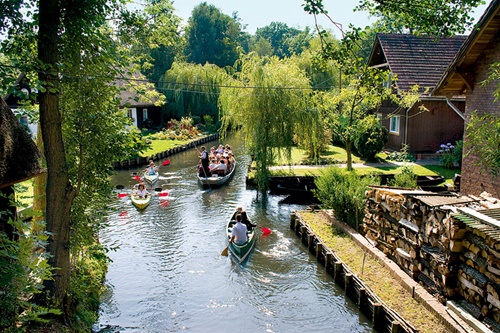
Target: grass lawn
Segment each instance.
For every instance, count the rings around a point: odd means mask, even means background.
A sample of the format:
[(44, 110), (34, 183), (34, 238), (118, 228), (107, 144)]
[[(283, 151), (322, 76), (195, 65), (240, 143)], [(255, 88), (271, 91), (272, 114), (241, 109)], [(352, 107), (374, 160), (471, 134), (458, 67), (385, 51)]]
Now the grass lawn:
[(189, 143), (192, 140), (149, 140), (151, 141), (151, 145), (149, 149), (140, 154), (143, 157), (147, 157), (169, 149)]

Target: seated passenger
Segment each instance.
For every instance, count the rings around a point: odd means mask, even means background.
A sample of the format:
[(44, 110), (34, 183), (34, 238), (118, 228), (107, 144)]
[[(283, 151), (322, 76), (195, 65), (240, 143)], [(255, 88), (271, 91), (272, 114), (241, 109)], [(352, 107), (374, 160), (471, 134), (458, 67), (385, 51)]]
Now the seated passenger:
[(219, 164), (212, 170), (210, 171), (217, 171), (218, 173), (225, 174), (227, 171), (227, 165), (223, 162), (225, 161), (221, 159)]
[(241, 245), (245, 244), (248, 240), (247, 231), (247, 227), (243, 224), (241, 222), (241, 215), (237, 215), (236, 218), (236, 223), (233, 225), (231, 233), (231, 237), (228, 242), (233, 242), (237, 245)]
[(249, 219), (248, 218), (246, 211), (245, 210), (244, 211), (242, 206), (238, 206), (231, 219), (235, 221), (237, 216), (241, 216), (242, 223), (247, 226), (247, 230), (249, 230), (249, 231), (254, 227), (256, 227), (256, 224), (251, 223)]
[(135, 190), (135, 195), (140, 198), (146, 198), (149, 193), (146, 188), (144, 184), (139, 184), (138, 188), (139, 189)]

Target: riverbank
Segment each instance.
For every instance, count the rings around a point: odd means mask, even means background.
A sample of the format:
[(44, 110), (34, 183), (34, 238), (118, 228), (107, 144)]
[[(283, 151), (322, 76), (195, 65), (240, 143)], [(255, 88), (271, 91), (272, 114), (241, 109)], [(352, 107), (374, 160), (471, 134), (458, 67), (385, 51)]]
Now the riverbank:
[(427, 292), (381, 252), (372, 246), (360, 235), (352, 229), (336, 221), (332, 212), (323, 210), (324, 211), (305, 211), (297, 212), (297, 216), (307, 225), (314, 234), (318, 236), (322, 243), (337, 255), (345, 265), (371, 289), (390, 308), (398, 313), (412, 326), (420, 332), (436, 333), (455, 332), (472, 332), (467, 324), (458, 318), (452, 317), (441, 303)]

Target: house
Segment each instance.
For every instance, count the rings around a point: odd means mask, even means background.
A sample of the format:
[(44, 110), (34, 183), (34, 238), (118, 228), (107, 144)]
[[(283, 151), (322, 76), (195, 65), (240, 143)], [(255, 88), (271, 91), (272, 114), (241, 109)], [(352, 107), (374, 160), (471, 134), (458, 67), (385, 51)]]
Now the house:
[[(491, 65), (500, 62), (500, 0), (493, 0), (467, 39), (461, 47), (437, 84), (433, 92), (433, 96), (453, 96), (460, 95), (466, 97), (465, 114), (465, 129), (472, 112), (476, 111), (481, 114), (489, 114), (500, 116), (500, 103), (495, 95), (495, 91), (500, 87), (500, 82), (496, 80), (486, 83), (491, 71)], [(464, 151), (462, 165), (461, 193), (477, 195), (485, 191), (500, 199), (500, 177), (494, 177), (478, 163), (479, 157)], [(467, 130), (465, 130), (465, 147), (467, 143)]]
[(390, 150), (400, 151), (406, 144), (412, 154), (433, 153), (439, 150), (441, 144), (454, 143), (463, 138), (465, 101), (463, 97), (455, 98), (448, 98), (441, 96), (431, 96), (430, 92), (434, 88), (465, 40), (467, 36), (457, 36), (445, 38), (440, 37), (416, 36), (409, 34), (377, 34), (368, 62), (369, 67), (389, 70), (390, 76), (385, 84), (393, 84), (399, 92), (408, 92), (413, 86), (418, 85), (419, 89), (420, 101), (408, 109), (402, 108), (392, 102), (384, 101), (380, 109), (376, 111), (383, 125), (387, 128), (389, 133), (386, 148)]
[(8, 222), (10, 218), (17, 216), (16, 207), (11, 204), (8, 197), (15, 194), (13, 185), (45, 172), (41, 162), (41, 154), (31, 137), (2, 98), (0, 98), (0, 195), (0, 211), (10, 213), (6, 214), (0, 214), (0, 232), (5, 232), (9, 238), (14, 238), (13, 227)]
[(141, 129), (146, 128), (146, 129), (157, 128), (163, 124), (162, 113), (162, 106), (158, 106), (158, 98), (154, 97), (150, 98), (146, 96), (155, 90), (147, 84), (149, 83), (147, 80), (141, 73), (134, 73), (131, 77), (117, 80), (116, 84), (120, 89), (120, 106), (127, 109), (128, 117), (133, 120), (133, 125)]

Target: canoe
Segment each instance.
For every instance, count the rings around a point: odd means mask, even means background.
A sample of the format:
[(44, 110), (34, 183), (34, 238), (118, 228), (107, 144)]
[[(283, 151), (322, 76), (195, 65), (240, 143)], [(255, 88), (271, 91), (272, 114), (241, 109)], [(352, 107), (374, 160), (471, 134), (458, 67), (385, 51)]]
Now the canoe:
[[(232, 242), (229, 243), (228, 246), (229, 253), (241, 264), (247, 259), (254, 247), (256, 242), (255, 231), (256, 228), (252, 228), (248, 233), (248, 240), (245, 244), (239, 245), (235, 244)], [(231, 219), (228, 223), (226, 229), (228, 240), (231, 238), (231, 234), (232, 228), (236, 221)]]
[(157, 171), (154, 175), (150, 175), (145, 173), (144, 176), (144, 178), (148, 183), (152, 184), (157, 181), (159, 177), (159, 173)]
[(134, 206), (135, 206), (139, 209), (143, 209), (147, 207), (149, 204), (151, 199), (151, 195), (147, 195), (146, 198), (139, 198), (139, 197), (135, 195), (131, 195), (131, 200)]
[(235, 161), (231, 170), (228, 174), (222, 176), (215, 174), (211, 174), (206, 177), (202, 176), (198, 173), (198, 179), (199, 183), (205, 187), (219, 187), (223, 185), (231, 179), (233, 175), (236, 168), (236, 161)]

